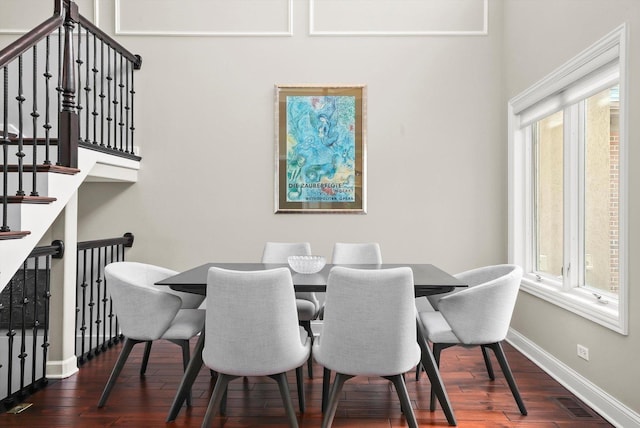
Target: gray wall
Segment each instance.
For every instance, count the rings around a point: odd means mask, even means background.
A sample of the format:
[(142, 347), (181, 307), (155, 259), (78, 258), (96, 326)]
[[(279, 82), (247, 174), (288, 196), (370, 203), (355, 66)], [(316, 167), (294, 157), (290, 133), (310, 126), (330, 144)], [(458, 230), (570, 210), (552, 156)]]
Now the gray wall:
[[(79, 191), (82, 225), (79, 239), (105, 233), (133, 232), (137, 239), (129, 257), (182, 269), (211, 260), (242, 261), (259, 260), (265, 240), (310, 241), (314, 252), (329, 257), (334, 241), (379, 241), (386, 261), (429, 261), (452, 271), (506, 260), (506, 151), (501, 63), (502, 41), (500, 6), (490, 8), (491, 31), (487, 37), (312, 37), (308, 35), (307, 2), (294, 1), (293, 37), (120, 37), (121, 42), (144, 57), (142, 70), (137, 74), (136, 91), (139, 97), (136, 125), (143, 162), (137, 185), (87, 184)], [(367, 84), (368, 215), (325, 215), (274, 214), (274, 84)], [(105, 28), (112, 28), (108, 7), (100, 21)]]

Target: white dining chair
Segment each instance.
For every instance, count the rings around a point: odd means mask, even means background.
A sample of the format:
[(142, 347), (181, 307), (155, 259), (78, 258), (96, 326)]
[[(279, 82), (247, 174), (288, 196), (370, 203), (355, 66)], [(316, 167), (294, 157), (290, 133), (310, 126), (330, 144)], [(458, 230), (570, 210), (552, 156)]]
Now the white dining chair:
[(202, 355), (204, 364), (219, 374), (210, 400), (202, 426), (208, 427), (220, 406), (230, 381), (240, 376), (267, 376), (277, 381), (286, 412), (291, 426), (298, 427), (297, 418), (291, 400), (286, 375), (287, 371), (296, 369), (300, 411), (304, 413), (304, 391), (302, 381), (302, 367), (310, 356), (311, 342), (305, 330), (298, 324), (293, 283), (289, 269), (284, 267), (259, 271), (235, 271), (213, 267), (208, 270), (205, 343)]
[[(311, 255), (311, 245), (307, 242), (275, 242), (269, 241), (265, 243), (262, 258), (262, 262), (267, 264), (271, 263), (288, 264), (288, 256), (307, 255)], [(307, 332), (312, 341), (314, 336), (312, 331), (311, 322), (317, 318), (320, 310), (320, 304), (315, 292), (295, 292), (296, 304), (299, 323)], [(313, 374), (312, 359), (310, 358), (307, 365), (309, 377), (313, 379)]]
[(350, 264), (382, 264), (382, 259), (381, 250), (379, 244), (374, 242), (368, 243), (352, 243), (336, 242), (334, 245), (332, 255), (332, 263), (345, 265)]
[[(425, 339), (432, 343), (435, 362), (439, 365), (441, 351), (452, 346), (459, 345), (467, 347), (474, 346), (481, 347), (490, 379), (495, 378), (487, 350), (491, 349), (496, 357), (522, 415), (526, 415), (527, 411), (504, 353), (501, 343), (506, 337), (515, 305), (522, 276), (522, 269), (516, 265), (503, 264), (482, 267), (464, 272), (455, 276), (470, 287), (441, 297), (437, 300), (433, 311), (423, 311), (418, 314)], [(435, 408), (435, 397), (432, 390), (430, 407), (433, 412)]]
[[(190, 358), (189, 340), (203, 330), (205, 319), (205, 311), (200, 309), (182, 309), (183, 302), (180, 296), (157, 288), (153, 286), (156, 270), (138, 264), (127, 262), (116, 262), (107, 265), (104, 270), (107, 290), (110, 294), (121, 332), (125, 338), (121, 352), (99, 400), (98, 407), (104, 406), (129, 355), (134, 346), (139, 343), (148, 343), (161, 339), (168, 340), (181, 346), (183, 355), (183, 366), (185, 370)], [(146, 368), (146, 361), (140, 374), (143, 375)], [(149, 360), (146, 352), (143, 360)], [(186, 401), (190, 406), (190, 395)]]
[[(380, 245), (376, 242), (358, 243), (336, 242), (333, 247), (332, 256), (332, 263), (335, 265), (347, 265), (370, 264), (377, 265), (382, 264), (382, 257)], [(323, 372), (323, 396), (322, 407), (324, 412), (328, 396), (329, 384), (329, 380), (331, 376), (331, 372), (328, 368), (324, 367)], [(323, 303), (320, 308), (318, 316), (319, 320), (324, 318), (325, 304)]]
[(393, 382), (409, 427), (418, 427), (402, 374), (413, 368), (420, 359), (421, 353), (417, 340), (413, 274), (409, 267), (373, 270), (336, 266), (331, 270), (327, 282), (324, 324), (321, 334), (313, 346), (313, 355), (317, 362), (336, 374), (324, 411), (322, 427), (331, 427), (335, 415), (341, 390), (346, 381), (355, 376), (381, 376)]
[[(154, 285), (155, 283), (178, 274), (179, 272), (163, 267), (146, 263), (123, 261), (119, 262), (118, 269), (123, 272), (126, 271), (127, 278), (140, 284), (146, 284), (161, 291), (178, 296), (181, 300), (181, 309), (199, 309), (205, 299), (205, 295), (176, 291), (167, 286)], [(145, 374), (149, 359), (153, 341), (146, 341), (140, 372), (141, 375)]]

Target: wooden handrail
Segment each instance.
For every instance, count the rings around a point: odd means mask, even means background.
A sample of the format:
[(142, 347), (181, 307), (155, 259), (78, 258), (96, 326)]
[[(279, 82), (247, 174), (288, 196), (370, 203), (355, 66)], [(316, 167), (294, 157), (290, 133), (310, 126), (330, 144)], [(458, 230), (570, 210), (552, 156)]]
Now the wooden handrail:
[(142, 64), (142, 60), (141, 56), (132, 53), (111, 37), (87, 19), (81, 15), (79, 17), (79, 23), (93, 34), (94, 34), (102, 41), (112, 48), (121, 55), (133, 63), (135, 70), (139, 70)]
[(61, 16), (54, 15), (43, 22), (30, 31), (19, 38), (0, 51), (0, 68), (2, 68), (14, 59), (34, 46), (42, 39), (56, 30), (62, 25), (64, 18)]
[[(64, 20), (64, 14), (56, 4), (55, 14), (1, 50), (0, 51), (0, 68), (6, 65), (12, 60), (32, 47), (45, 37), (50, 34), (61, 26)], [(78, 22), (84, 27), (88, 29), (102, 41), (133, 63), (136, 70), (141, 69), (142, 58), (138, 55), (132, 53), (86, 18), (80, 14), (76, 17), (72, 13), (70, 17), (73, 21)], [(63, 2), (68, 6), (72, 3), (67, 0)]]

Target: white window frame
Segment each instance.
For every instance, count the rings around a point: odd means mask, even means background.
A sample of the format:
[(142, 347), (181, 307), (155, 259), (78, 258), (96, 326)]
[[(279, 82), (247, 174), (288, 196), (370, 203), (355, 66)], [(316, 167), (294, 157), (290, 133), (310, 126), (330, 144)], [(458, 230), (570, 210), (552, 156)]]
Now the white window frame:
[[(522, 266), (524, 271), (521, 289), (540, 298), (622, 334), (628, 335), (628, 267), (627, 250), (628, 216), (627, 212), (628, 188), (627, 51), (627, 27), (623, 24), (577, 56), (537, 83), (508, 102), (509, 170), (509, 261)], [(619, 83), (619, 127), (619, 287), (617, 296), (597, 293), (586, 287), (575, 287), (579, 280), (579, 269), (567, 270), (561, 280), (536, 275), (534, 263), (533, 194), (532, 134), (530, 125), (540, 119), (559, 110), (564, 110), (564, 135), (574, 139), (575, 133), (582, 134), (581, 111), (583, 104), (578, 101)], [(569, 168), (582, 168), (578, 151), (565, 145), (565, 178), (572, 191), (585, 192)], [(579, 266), (577, 247), (581, 245), (579, 232), (566, 230), (564, 234), (564, 266)], [(579, 202), (565, 191), (565, 225), (574, 225), (584, 220), (579, 217)]]

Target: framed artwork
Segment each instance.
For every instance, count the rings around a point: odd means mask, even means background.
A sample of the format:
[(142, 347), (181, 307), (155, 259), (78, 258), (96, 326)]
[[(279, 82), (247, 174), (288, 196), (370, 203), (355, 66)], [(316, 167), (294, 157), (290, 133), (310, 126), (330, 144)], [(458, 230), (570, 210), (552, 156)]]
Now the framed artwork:
[(276, 136), (275, 213), (366, 213), (366, 141), (365, 137), (366, 101), (366, 85), (291, 86), (276, 84), (276, 104), (275, 108)]

